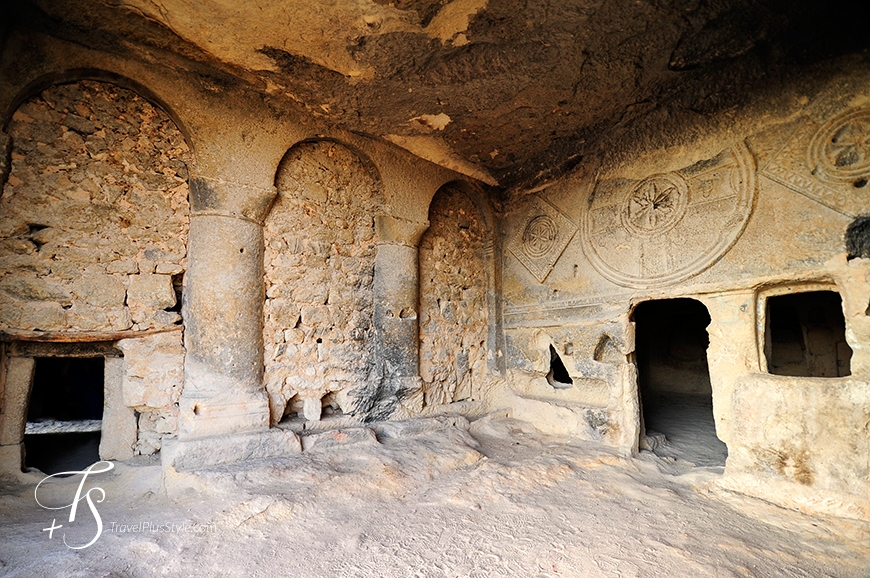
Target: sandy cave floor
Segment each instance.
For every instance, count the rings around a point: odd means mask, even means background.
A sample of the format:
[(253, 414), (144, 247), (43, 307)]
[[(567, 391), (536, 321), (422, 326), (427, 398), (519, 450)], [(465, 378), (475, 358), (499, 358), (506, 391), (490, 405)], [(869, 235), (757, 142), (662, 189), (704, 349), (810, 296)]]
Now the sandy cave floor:
[[(501, 576), (518, 577), (870, 577), (870, 524), (838, 519), (816, 518), (728, 492), (716, 486), (722, 468), (698, 468), (682, 460), (644, 453), (629, 459), (599, 445), (543, 435), (529, 425), (514, 420), (485, 418), (468, 425), (463, 418), (439, 418), (384, 425), (378, 432), (378, 441), (318, 446), (303, 455), (210, 469), (196, 474), (175, 474), (171, 496), (161, 488), (161, 470), (155, 459), (135, 461), (89, 479), (85, 488), (101, 486), (107, 497), (96, 505), (105, 530), (91, 547), (74, 551), (63, 544), (84, 545), (96, 535), (96, 521), (83, 500), (74, 523), (68, 521), (69, 510), (49, 511), (35, 505), (32, 486), (3, 485), (0, 495), (0, 575), (12, 577), (278, 576), (381, 577)], [(82, 476), (60, 480), (39, 496), (46, 505), (70, 503)], [(46, 529), (54, 519), (62, 525), (50, 540)]]

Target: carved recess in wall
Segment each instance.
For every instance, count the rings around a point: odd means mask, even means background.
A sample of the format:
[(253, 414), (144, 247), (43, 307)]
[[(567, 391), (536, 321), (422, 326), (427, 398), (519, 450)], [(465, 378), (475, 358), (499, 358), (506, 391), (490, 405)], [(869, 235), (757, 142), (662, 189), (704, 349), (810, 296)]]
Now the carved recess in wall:
[(808, 119), (800, 125), (781, 148), (762, 169), (762, 174), (797, 192), (842, 214), (853, 217), (865, 211), (870, 193), (870, 108), (849, 109), (823, 123)]
[(526, 214), (525, 225), (517, 231), (510, 243), (508, 249), (529, 271), (539, 282), (543, 282), (547, 277), (565, 248), (577, 231), (577, 226), (566, 217), (555, 207), (540, 197), (535, 197)]
[(709, 268), (730, 249), (744, 229), (752, 210), (755, 194), (755, 171), (754, 160), (744, 143), (740, 143), (715, 157), (678, 171), (652, 175), (640, 181), (617, 179), (599, 182), (589, 199), (589, 205), (583, 225), (582, 242), (585, 253), (596, 270), (609, 280), (620, 285), (635, 288), (659, 287), (682, 281)]

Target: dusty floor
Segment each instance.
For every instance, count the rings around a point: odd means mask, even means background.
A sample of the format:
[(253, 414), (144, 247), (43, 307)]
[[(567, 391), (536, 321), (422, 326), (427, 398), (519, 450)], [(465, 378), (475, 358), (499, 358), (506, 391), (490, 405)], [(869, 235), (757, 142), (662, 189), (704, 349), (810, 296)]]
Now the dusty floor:
[[(96, 536), (96, 521), (83, 498), (75, 522), (68, 522), (69, 510), (48, 511), (36, 506), (33, 486), (5, 486), (0, 497), (0, 575), (15, 577), (261, 576), (410, 577), (472, 576), (683, 577), (867, 577), (870, 573), (870, 525), (834, 519), (813, 518), (721, 490), (715, 485), (722, 468), (691, 468), (688, 463), (643, 452), (638, 458), (625, 458), (597, 445), (544, 436), (522, 422), (484, 418), (467, 428), (463, 418), (387, 424), (378, 430), (378, 443), (322, 445), (300, 456), (219, 468), (175, 479), (172, 498), (160, 489), (160, 470), (155, 461), (124, 465), (89, 478), (85, 490), (96, 485), (105, 491), (104, 502), (92, 491), (104, 533), (88, 548), (74, 551), (63, 544), (82, 545)], [(82, 478), (76, 475), (39, 490), (45, 505), (69, 504)], [(47, 530), (54, 518), (61, 525), (50, 540)]]
[(649, 400), (644, 399), (644, 420), (648, 436), (651, 431), (664, 434), (668, 443), (655, 449), (655, 453), (661, 457), (669, 457), (704, 467), (724, 467), (727, 459), (727, 446), (716, 437), (712, 400), (710, 396), (670, 395), (661, 395)]

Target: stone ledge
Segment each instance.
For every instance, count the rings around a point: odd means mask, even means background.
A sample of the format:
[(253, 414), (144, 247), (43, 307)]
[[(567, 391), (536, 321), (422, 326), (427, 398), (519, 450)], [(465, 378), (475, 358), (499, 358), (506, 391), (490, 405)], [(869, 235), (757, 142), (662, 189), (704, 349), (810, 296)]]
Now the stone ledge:
[(165, 440), (161, 452), (161, 461), (164, 469), (171, 468), (178, 472), (192, 471), (209, 467), (265, 458), (284, 457), (301, 453), (302, 447), (299, 437), (292, 431), (280, 429), (270, 429), (261, 431), (241, 433), (180, 441), (176, 439)]
[(363, 444), (368, 445), (377, 445), (378, 441), (375, 432), (367, 428), (343, 428), (334, 430), (308, 434), (301, 437), (302, 450), (306, 452), (321, 450), (337, 447)]

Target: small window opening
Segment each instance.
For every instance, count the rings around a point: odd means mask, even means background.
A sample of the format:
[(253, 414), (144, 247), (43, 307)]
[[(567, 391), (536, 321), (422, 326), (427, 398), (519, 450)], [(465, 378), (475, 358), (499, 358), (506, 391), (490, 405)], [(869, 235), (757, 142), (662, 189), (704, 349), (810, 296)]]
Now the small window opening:
[(842, 299), (836, 291), (813, 291), (793, 294), (773, 296), (767, 299), (767, 330), (765, 334), (765, 351), (769, 373), (777, 375), (812, 377), (835, 377), (851, 375), (850, 365), (852, 350), (845, 338), (845, 320), (842, 309)]
[(716, 435), (713, 412), (712, 391), (707, 360), (709, 313), (702, 303), (693, 299), (681, 298), (649, 301), (640, 304), (634, 309), (633, 318), (636, 325), (635, 361), (637, 365), (641, 415), (641, 448), (654, 450), (659, 456), (680, 459), (698, 466), (709, 467), (724, 467), (728, 448)]
[(176, 298), (175, 305), (170, 308), (166, 309), (167, 311), (181, 313), (182, 309), (183, 289), (183, 281), (184, 273), (179, 273), (171, 276), (173, 290)]
[(556, 351), (552, 344), (549, 346), (550, 356), (550, 369), (547, 378), (548, 383), (553, 387), (559, 389), (569, 388), (573, 385), (573, 381), (568, 372), (561, 358)]
[(99, 448), (104, 396), (104, 357), (94, 358), (36, 358), (34, 377), (28, 408), (26, 433), (24, 438), (26, 467), (37, 468), (47, 474), (81, 470), (99, 460)]

